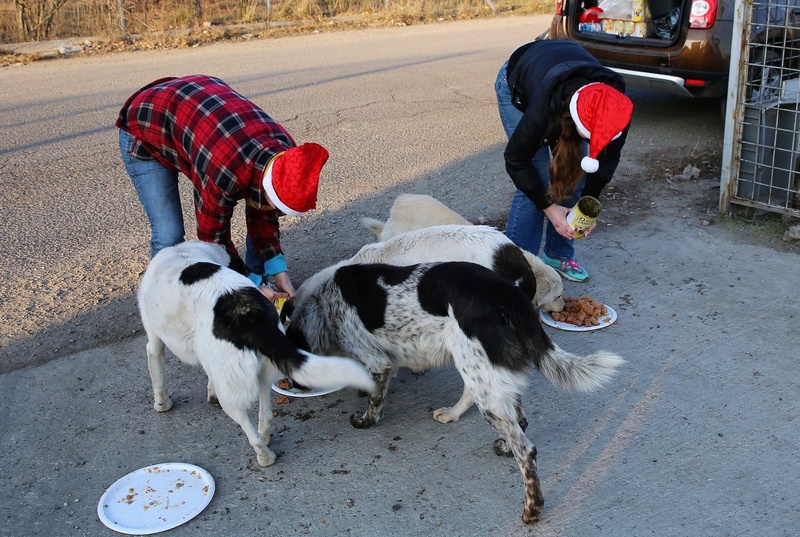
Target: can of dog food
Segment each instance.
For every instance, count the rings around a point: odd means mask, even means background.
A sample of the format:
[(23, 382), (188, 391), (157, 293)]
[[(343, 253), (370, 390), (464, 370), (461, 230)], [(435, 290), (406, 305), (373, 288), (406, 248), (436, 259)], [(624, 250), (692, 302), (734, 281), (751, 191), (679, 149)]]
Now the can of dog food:
[(287, 299), (286, 297), (280, 297), (273, 299), (273, 303), (277, 311), (280, 313)]
[(626, 20), (624, 26), (623, 36), (626, 37), (633, 35), (635, 26), (635, 22), (628, 20)]
[(632, 15), (631, 20), (635, 22), (640, 22), (644, 21), (645, 13), (645, 0), (632, 0)]
[[(280, 313), (287, 299), (286, 297), (277, 297), (271, 300), (277, 311)], [(272, 291), (276, 293), (280, 291), (271, 279), (265, 285)]]
[(591, 196), (585, 196), (580, 198), (577, 204), (568, 213), (566, 218), (568, 223), (575, 230), (575, 238), (583, 238), (585, 234), (597, 220), (601, 212), (601, 204), (597, 199)]
[(647, 22), (634, 22), (634, 29), (632, 35), (634, 37), (639, 37), (643, 38), (647, 37)]

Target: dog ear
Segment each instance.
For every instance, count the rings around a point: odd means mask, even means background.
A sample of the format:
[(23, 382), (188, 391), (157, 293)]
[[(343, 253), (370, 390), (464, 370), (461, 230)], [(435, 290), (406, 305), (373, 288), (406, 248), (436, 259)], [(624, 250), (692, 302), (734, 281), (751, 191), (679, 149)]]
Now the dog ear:
[(291, 319), (291, 316), (294, 310), (294, 303), (293, 298), (288, 298), (284, 303), (281, 309), (280, 314), (280, 322), (285, 325), (287, 321)]

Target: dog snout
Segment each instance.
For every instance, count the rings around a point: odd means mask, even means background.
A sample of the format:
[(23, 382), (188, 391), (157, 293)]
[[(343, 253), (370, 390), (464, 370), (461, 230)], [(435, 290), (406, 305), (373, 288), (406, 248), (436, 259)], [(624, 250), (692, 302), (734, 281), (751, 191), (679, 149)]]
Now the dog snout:
[(555, 312), (555, 313), (563, 311), (565, 304), (564, 300), (562, 295), (555, 300), (550, 303), (542, 308), (547, 312), (551, 313)]

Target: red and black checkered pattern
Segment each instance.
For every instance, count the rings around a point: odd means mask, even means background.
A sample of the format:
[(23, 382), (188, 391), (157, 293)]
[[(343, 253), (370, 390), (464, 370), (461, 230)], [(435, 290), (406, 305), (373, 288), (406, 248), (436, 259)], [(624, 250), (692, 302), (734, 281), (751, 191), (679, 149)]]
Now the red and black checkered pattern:
[(261, 187), (264, 168), (274, 155), (296, 145), (290, 134), (255, 104), (246, 99), (221, 80), (205, 75), (161, 78), (140, 89), (127, 100), (119, 113), (116, 126), (137, 138), (131, 155), (144, 159), (156, 159), (169, 168), (178, 170), (190, 178), (194, 186), (198, 239), (224, 244), (232, 255), (239, 257), (231, 238), (231, 220), (234, 208), (239, 200), (247, 201), (246, 218), (248, 232), (263, 261), (282, 253), (278, 221), (280, 212), (271, 207)]

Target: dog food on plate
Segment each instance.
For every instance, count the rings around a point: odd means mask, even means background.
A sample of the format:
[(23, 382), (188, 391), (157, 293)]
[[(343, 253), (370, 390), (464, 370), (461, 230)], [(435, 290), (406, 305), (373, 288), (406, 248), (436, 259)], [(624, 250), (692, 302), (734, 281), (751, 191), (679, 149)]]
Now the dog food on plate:
[(275, 385), (280, 389), (286, 391), (290, 391), (294, 390), (295, 393), (306, 393), (311, 391), (311, 388), (308, 388), (299, 384), (295, 385), (290, 378), (284, 377), (275, 382)]
[(284, 390), (288, 391), (292, 389), (294, 387), (289, 379), (284, 377), (280, 379), (276, 382), (276, 386), (281, 389)]
[(601, 322), (597, 319), (607, 314), (607, 310), (603, 304), (585, 295), (581, 295), (580, 298), (564, 297), (565, 306), (562, 312), (557, 312), (551, 313), (551, 317), (556, 321), (585, 327), (594, 326), (598, 326)]

